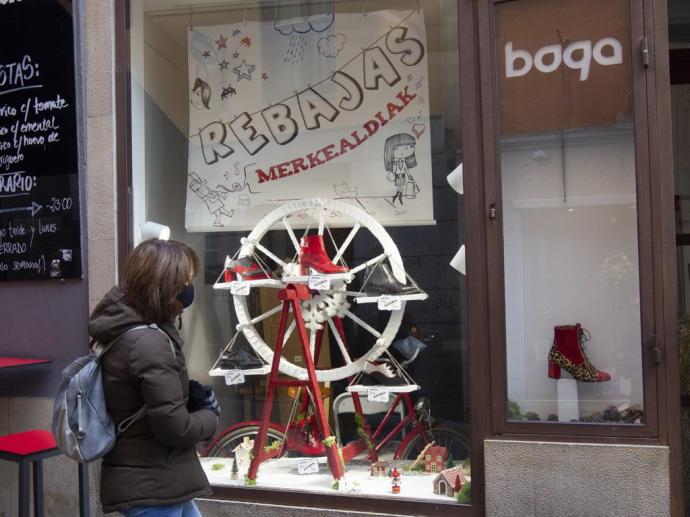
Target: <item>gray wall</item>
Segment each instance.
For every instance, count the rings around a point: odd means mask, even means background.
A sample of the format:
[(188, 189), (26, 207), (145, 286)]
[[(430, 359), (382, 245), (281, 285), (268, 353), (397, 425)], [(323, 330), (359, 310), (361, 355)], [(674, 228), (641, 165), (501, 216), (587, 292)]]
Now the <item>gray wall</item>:
[(492, 517), (638, 517), (666, 517), (670, 516), (669, 447), (624, 445), (608, 445), (588, 443), (557, 443), (496, 440), (486, 440), (485, 444), (486, 514)]
[(3, 328), (0, 334), (0, 355), (11, 356), (48, 358), (54, 362), (48, 364), (0, 370), (0, 396), (42, 396), (49, 397), (53, 395), (64, 366), (77, 356), (86, 353), (88, 342), (87, 330), (88, 304), (87, 282), (83, 280), (67, 280), (63, 282), (39, 281), (3, 283), (0, 289), (0, 320)]

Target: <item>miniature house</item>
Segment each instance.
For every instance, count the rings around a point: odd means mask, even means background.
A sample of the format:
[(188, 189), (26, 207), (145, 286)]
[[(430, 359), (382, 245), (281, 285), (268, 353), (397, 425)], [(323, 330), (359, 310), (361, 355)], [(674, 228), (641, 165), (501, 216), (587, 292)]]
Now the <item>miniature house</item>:
[(254, 440), (250, 440), (246, 435), (243, 440), (239, 445), (235, 447), (233, 451), (235, 455), (235, 459), (237, 462), (238, 468), (240, 472), (244, 472), (248, 471), (251, 461), (252, 453), (254, 445)]
[(434, 493), (438, 495), (445, 495), (453, 498), (460, 490), (465, 479), (462, 471), (462, 467), (459, 466), (443, 470), (439, 474), (433, 481)]
[(432, 446), (426, 450), (424, 458), (424, 471), (433, 473), (440, 472), (445, 468), (445, 464), (448, 458), (449, 453), (446, 447), (438, 446)]
[(370, 476), (375, 477), (383, 477), (387, 476), (388, 470), (388, 463), (384, 461), (375, 461), (370, 466)]

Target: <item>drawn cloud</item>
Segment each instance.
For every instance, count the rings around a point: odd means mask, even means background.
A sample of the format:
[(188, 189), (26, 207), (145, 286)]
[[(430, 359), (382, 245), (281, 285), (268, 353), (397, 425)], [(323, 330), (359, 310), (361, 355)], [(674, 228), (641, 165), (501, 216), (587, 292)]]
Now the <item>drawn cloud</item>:
[(319, 39), (318, 44), (318, 53), (326, 57), (335, 58), (343, 48), (347, 39), (345, 35), (340, 33)]
[(312, 16), (305, 18), (295, 18), (287, 20), (279, 20), (274, 23), (274, 28), (281, 34), (287, 36), (295, 33), (304, 34), (311, 31), (319, 33), (324, 31), (330, 27), (334, 21), (334, 13), (327, 13)]
[[(215, 47), (214, 41), (207, 35), (197, 30), (190, 29), (189, 45), (190, 51), (196, 60), (201, 63), (205, 63), (210, 61), (214, 62), (218, 60), (218, 53)], [(206, 50), (209, 54), (208, 59), (203, 55)]]

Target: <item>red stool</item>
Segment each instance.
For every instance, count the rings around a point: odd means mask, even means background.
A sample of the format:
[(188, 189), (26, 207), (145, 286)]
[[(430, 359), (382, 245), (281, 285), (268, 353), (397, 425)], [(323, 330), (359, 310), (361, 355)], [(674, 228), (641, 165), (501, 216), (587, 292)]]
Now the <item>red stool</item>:
[[(54, 437), (49, 431), (41, 430), (33, 430), (25, 432), (16, 433), (0, 437), (0, 459), (18, 463), (19, 469), (19, 517), (30, 517), (30, 503), (29, 499), (30, 489), (30, 468), (33, 464), (34, 513), (36, 517), (43, 517), (43, 494), (42, 459), (60, 455), (61, 453), (57, 448)], [(81, 517), (88, 517), (89, 513), (88, 499), (89, 495), (88, 480), (88, 464), (79, 463), (79, 504)]]

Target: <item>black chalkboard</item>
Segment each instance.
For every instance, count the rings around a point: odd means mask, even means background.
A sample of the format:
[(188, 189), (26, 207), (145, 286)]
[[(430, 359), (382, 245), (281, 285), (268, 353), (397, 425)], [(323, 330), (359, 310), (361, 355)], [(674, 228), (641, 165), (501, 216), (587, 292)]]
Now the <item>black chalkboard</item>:
[(75, 278), (82, 275), (75, 81), (72, 3), (65, 0), (2, 0), (0, 4), (0, 281)]

